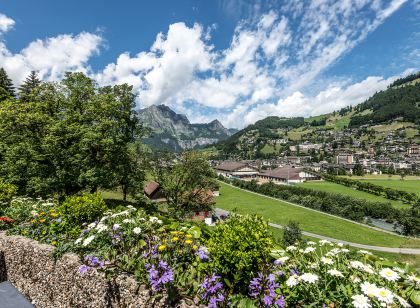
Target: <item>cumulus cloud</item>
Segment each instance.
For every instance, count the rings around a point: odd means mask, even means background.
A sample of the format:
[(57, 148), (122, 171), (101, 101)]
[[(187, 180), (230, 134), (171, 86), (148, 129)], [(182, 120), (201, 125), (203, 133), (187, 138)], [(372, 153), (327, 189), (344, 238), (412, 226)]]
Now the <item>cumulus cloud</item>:
[(45, 80), (54, 81), (60, 79), (66, 71), (81, 71), (87, 73), (91, 72), (88, 63), (92, 55), (99, 53), (99, 49), (103, 39), (100, 35), (85, 32), (75, 35), (65, 34), (43, 40), (36, 40), (32, 42), (18, 53), (12, 53), (7, 47), (5, 41), (0, 41), (0, 67), (4, 67), (13, 80), (15, 84), (20, 84), (32, 69), (38, 72), (41, 78)]
[(0, 14), (0, 34), (8, 31), (15, 25), (15, 21), (12, 19), (1, 13)]
[[(304, 2), (297, 0), (287, 2), (283, 7), (240, 21), (234, 31), (230, 45), (225, 50), (216, 50), (211, 42), (212, 27), (206, 29), (198, 24), (188, 26), (182, 22), (171, 24), (166, 33), (159, 33), (149, 50), (133, 54), (126, 52), (120, 55), (115, 62), (96, 72), (92, 72), (89, 66), (89, 58), (98, 53), (103, 40), (100, 36), (90, 33), (82, 33), (78, 35), (63, 35), (30, 43), (24, 50), (14, 54), (8, 50), (5, 43), (0, 41), (0, 65), (6, 68), (17, 83), (31, 70), (38, 70), (44, 79), (57, 80), (65, 71), (80, 70), (92, 75), (101, 85), (130, 83), (138, 97), (138, 107), (144, 107), (156, 104), (165, 104), (179, 111), (185, 111), (192, 121), (212, 120), (217, 117), (227, 126), (241, 127), (268, 115), (292, 116), (317, 114), (334, 110), (350, 104), (356, 104), (387, 84), (387, 80), (380, 77), (371, 77), (353, 85), (343, 83), (329, 86), (314, 97), (307, 97), (304, 90), (325, 70), (365, 38), (399, 8), (407, 0), (347, 0), (339, 1), (329, 0)], [(223, 2), (223, 6), (236, 4), (237, 0)], [(254, 12), (260, 12), (261, 6), (253, 7)], [(3, 23), (0, 14), (0, 32)], [(10, 24), (4, 29), (14, 26)]]

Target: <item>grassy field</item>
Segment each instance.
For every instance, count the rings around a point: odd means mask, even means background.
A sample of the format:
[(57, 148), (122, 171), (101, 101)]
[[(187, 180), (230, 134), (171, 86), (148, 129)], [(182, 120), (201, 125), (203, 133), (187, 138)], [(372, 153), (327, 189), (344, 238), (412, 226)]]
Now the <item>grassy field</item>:
[[(379, 175), (374, 175), (354, 176), (342, 176), (344, 177), (352, 179), (361, 180), (399, 180), (400, 182), (401, 178), (399, 175), (392, 175), (390, 178), (388, 174), (381, 174)], [(418, 176), (406, 176), (405, 179), (405, 181), (410, 180), (420, 180), (420, 177)]]
[(375, 202), (380, 202), (389, 203), (396, 208), (409, 208), (410, 206), (400, 201), (389, 200), (384, 197), (375, 195), (365, 192), (359, 191), (349, 187), (342, 185), (330, 182), (324, 181), (318, 181), (314, 182), (307, 182), (299, 184), (299, 186), (316, 190), (340, 194), (345, 195), (364, 200)]
[(359, 225), (305, 209), (293, 206), (286, 203), (250, 193), (221, 183), (220, 191), (221, 195), (216, 198), (216, 206), (223, 209), (231, 211), (236, 209), (239, 214), (259, 214), (274, 223), (282, 224), (286, 224), (291, 220), (295, 220), (299, 221), (301, 228), (306, 231), (343, 240), (359, 243), (371, 245), (394, 247), (416, 247), (420, 248), (420, 240), (407, 239), (395, 236)]
[(405, 180), (401, 181), (401, 180), (397, 181), (389, 180), (365, 180), (374, 184), (396, 189), (406, 191), (412, 193), (416, 193), (419, 197), (420, 195), (420, 180)]

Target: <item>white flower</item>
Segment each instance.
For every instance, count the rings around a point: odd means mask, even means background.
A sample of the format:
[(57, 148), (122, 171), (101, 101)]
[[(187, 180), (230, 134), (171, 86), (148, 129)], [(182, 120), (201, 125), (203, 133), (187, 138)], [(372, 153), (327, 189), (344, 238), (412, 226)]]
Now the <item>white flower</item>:
[(389, 290), (385, 288), (378, 288), (376, 293), (375, 295), (378, 300), (387, 304), (391, 304), (393, 301), (394, 296), (392, 292)]
[(129, 215), (129, 211), (127, 210), (111, 215), (111, 217), (116, 217), (124, 215)]
[(358, 269), (362, 269), (364, 268), (364, 264), (362, 262), (358, 261), (350, 261), (350, 266), (353, 268)]
[(344, 277), (342, 273), (339, 271), (335, 269), (330, 269), (327, 271), (331, 276), (340, 277)]
[(158, 224), (163, 224), (163, 221), (159, 219), (157, 221)]
[(101, 222), (102, 222), (109, 218), (109, 216), (103, 216), (100, 221)]
[(153, 217), (153, 216), (149, 218), (149, 221), (153, 223), (155, 223), (159, 221), (160, 220), (156, 217)]
[(339, 254), (342, 250), (338, 248), (334, 248), (329, 251), (334, 254), (334, 255)]
[(396, 272), (389, 268), (383, 268), (379, 273), (379, 275), (386, 279), (386, 280), (391, 281), (395, 281), (399, 279), (400, 277), (397, 272)]
[(286, 251), (296, 251), (297, 249), (297, 247), (293, 246), (288, 246), (287, 248), (286, 246)]
[(94, 240), (95, 236), (91, 235), (93, 236), (90, 236), (83, 241), (83, 246), (87, 246)]
[(369, 300), (366, 296), (359, 294), (361, 295), (356, 295), (352, 296), (353, 302), (352, 302), (354, 307), (359, 308), (368, 308), (372, 306), (369, 304)]
[(299, 278), (299, 280), (301, 280), (308, 283), (314, 283), (318, 280), (318, 276), (314, 274), (310, 273), (306, 273), (302, 274)]
[(292, 287), (298, 284), (299, 282), (298, 277), (297, 275), (294, 275), (290, 276), (286, 282), (286, 284), (288, 287)]
[(363, 270), (368, 273), (370, 274), (374, 274), (374, 271), (371, 265), (367, 264), (365, 266), (364, 264)]
[(320, 242), (319, 240), (319, 245), (322, 246), (326, 244), (331, 244), (331, 242), (327, 240), (321, 240)]
[(361, 281), (360, 278), (359, 278), (356, 276), (352, 275), (351, 277), (350, 275), (350, 280), (355, 283), (357, 283)]
[(113, 226), (113, 230), (118, 230), (120, 228), (120, 224), (114, 224)]
[(106, 225), (99, 223), (96, 227), (97, 232), (100, 233), (107, 230), (108, 228)]
[(405, 308), (409, 308), (412, 307), (408, 302), (401, 297), (396, 295), (397, 298), (401, 305), (402, 306)]
[(135, 221), (132, 219), (125, 219), (121, 222), (126, 223), (132, 223)]
[(78, 238), (75, 242), (76, 245), (80, 244), (80, 243), (82, 240), (82, 238)]
[(322, 257), (321, 260), (322, 263), (325, 264), (330, 265), (334, 264), (334, 261), (330, 258)]
[(136, 234), (140, 234), (141, 232), (141, 228), (137, 227), (136, 226), (133, 230), (133, 233)]
[(337, 244), (338, 247), (342, 247), (345, 245), (343, 243), (339, 242)]
[(365, 255), (372, 255), (372, 253), (368, 251), (364, 250), (359, 250), (358, 253)]
[(130, 205), (129, 205), (126, 207), (130, 210), (136, 210), (136, 208)]
[(407, 280), (415, 284), (419, 284), (420, 286), (420, 278), (419, 278), (414, 274), (409, 275), (407, 278), (409, 279)]
[(307, 249), (306, 247), (304, 251), (303, 251), (305, 254), (313, 252), (316, 250), (314, 247), (307, 247)]
[(315, 263), (310, 263), (309, 266), (311, 269), (315, 269), (318, 268), (319, 264), (318, 266), (318, 263), (314, 262)]
[(31, 210), (31, 215), (35, 217), (38, 216), (38, 212), (34, 210), (32, 212)]
[(312, 246), (315, 245), (316, 245), (316, 243), (312, 241), (308, 241), (307, 244)]
[(341, 252), (347, 253), (351, 251), (350, 250), (345, 248), (343, 248), (342, 247)]
[(288, 259), (289, 261), (289, 257), (287, 256), (283, 256), (285, 257), (281, 257), (276, 260), (278, 264), (279, 263), (284, 264)]
[(95, 227), (96, 225), (96, 223), (94, 222), (90, 224), (86, 227), (89, 229), (91, 229)]
[(378, 291), (378, 287), (374, 284), (372, 284), (368, 282), (363, 282), (360, 286), (363, 293), (366, 295), (371, 298), (375, 296), (377, 296), (376, 295)]

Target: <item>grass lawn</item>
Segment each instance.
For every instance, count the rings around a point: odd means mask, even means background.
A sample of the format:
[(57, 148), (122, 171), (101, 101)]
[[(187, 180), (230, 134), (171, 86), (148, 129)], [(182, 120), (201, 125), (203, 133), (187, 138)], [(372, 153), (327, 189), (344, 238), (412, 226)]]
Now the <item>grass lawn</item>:
[(416, 193), (419, 197), (420, 195), (420, 180), (408, 180), (404, 179), (406, 180), (397, 180), (399, 181), (393, 180), (365, 180), (374, 184), (396, 189), (406, 191), (412, 193)]
[(347, 195), (356, 198), (374, 202), (380, 202), (389, 203), (396, 208), (409, 208), (410, 206), (400, 201), (389, 200), (384, 197), (356, 190), (350, 187), (346, 187), (346, 186), (330, 182), (324, 181), (316, 181), (312, 182), (307, 182), (299, 184), (299, 186), (316, 190)]
[(236, 209), (239, 214), (259, 214), (274, 223), (285, 225), (291, 220), (295, 220), (299, 222), (302, 230), (338, 239), (359, 243), (371, 245), (394, 247), (413, 247), (420, 248), (420, 240), (407, 239), (381, 232), (359, 225), (305, 209), (293, 206), (283, 202), (260, 196), (220, 183), (220, 196), (216, 198), (216, 206), (223, 209), (231, 211)]
[[(354, 176), (341, 176), (344, 177), (357, 180), (388, 180), (392, 181), (397, 180), (401, 181), (401, 179), (400, 175), (392, 175), (390, 178), (388, 174), (379, 174), (378, 175), (374, 175)], [(420, 177), (418, 176), (406, 176), (404, 180), (404, 181), (411, 180), (420, 180)]]

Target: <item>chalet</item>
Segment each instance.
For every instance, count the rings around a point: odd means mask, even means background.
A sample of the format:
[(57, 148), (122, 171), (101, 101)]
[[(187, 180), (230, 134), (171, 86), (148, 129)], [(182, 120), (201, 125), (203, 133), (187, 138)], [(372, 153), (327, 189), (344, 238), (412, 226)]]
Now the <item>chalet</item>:
[(254, 178), (258, 173), (258, 169), (246, 163), (240, 162), (223, 162), (214, 168), (217, 174), (218, 175), (222, 175), (226, 177), (249, 178)]
[(412, 145), (407, 148), (407, 155), (412, 156), (420, 156), (420, 145)]
[(354, 156), (351, 154), (340, 154), (336, 156), (336, 163), (340, 165), (353, 164), (354, 160)]
[(304, 170), (302, 167), (286, 166), (284, 167), (280, 167), (263, 173), (259, 173), (257, 177), (258, 177), (258, 181), (262, 183), (271, 181), (275, 183), (281, 184), (300, 183), (309, 180), (319, 180), (322, 178), (315, 173), (308, 171)]
[(164, 193), (159, 184), (154, 181), (149, 181), (144, 187), (144, 196), (145, 196), (149, 199), (154, 202), (165, 202), (166, 200)]

